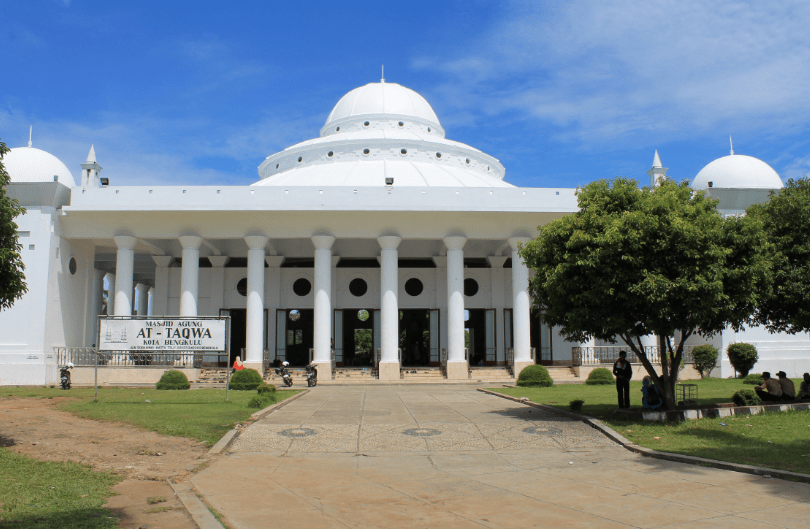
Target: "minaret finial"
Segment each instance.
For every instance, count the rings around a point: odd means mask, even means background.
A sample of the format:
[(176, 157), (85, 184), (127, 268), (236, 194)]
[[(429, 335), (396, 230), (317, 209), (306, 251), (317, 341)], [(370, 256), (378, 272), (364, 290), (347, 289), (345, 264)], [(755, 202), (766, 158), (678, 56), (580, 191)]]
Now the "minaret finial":
[(730, 134), (730, 154), (733, 155), (734, 155), (733, 144), (732, 136)]
[(31, 124), (29, 131), (29, 138), (28, 147), (32, 147), (32, 126)]
[(384, 65), (382, 65), (382, 72), (381, 79), (381, 83), (383, 83), (385, 82), (384, 73)]

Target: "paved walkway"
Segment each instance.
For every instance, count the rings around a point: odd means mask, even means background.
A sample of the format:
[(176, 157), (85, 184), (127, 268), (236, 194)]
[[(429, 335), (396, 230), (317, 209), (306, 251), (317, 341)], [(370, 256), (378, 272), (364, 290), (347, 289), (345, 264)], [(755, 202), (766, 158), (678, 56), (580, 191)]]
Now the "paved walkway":
[(196, 475), (192, 481), (208, 502), (225, 515), (235, 528), (266, 527), (500, 527), (644, 527), (719, 528), (810, 527), (810, 485), (645, 458), (622, 449), (585, 424), (459, 386), (381, 387), (320, 387), (245, 430), (232, 448), (232, 454)]

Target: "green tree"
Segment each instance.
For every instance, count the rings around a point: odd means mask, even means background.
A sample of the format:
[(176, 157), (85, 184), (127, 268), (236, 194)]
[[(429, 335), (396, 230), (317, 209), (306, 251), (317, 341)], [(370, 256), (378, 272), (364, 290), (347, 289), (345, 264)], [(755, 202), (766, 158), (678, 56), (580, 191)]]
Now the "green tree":
[[(658, 188), (639, 188), (635, 180), (619, 178), (610, 181), (602, 180), (591, 183), (578, 194), (579, 211), (540, 228), (540, 235), (520, 250), (521, 257), (537, 272), (529, 285), (534, 304), (545, 308), (544, 322), (561, 327), (562, 334), (570, 341), (581, 342), (593, 337), (614, 343), (618, 337), (633, 351), (662, 392), (666, 408), (673, 409), (675, 404), (674, 392), (686, 340), (694, 334), (709, 336), (729, 326), (739, 329), (753, 314), (763, 284), (767, 284), (768, 268), (764, 255), (765, 239), (759, 223), (746, 217), (721, 218), (715, 207), (717, 202), (701, 192), (694, 193), (687, 182), (664, 181)], [(664, 349), (660, 354), (661, 370), (659, 375), (644, 351), (640, 337), (652, 334), (663, 337)]]
[(767, 297), (760, 301), (757, 314), (757, 321), (766, 326), (772, 332), (787, 332), (792, 334), (810, 331), (810, 180), (806, 176), (797, 180), (790, 179), (783, 190), (772, 194), (768, 202), (751, 206), (747, 211), (748, 215), (761, 221), (772, 251), (771, 255), (773, 272), (772, 289)]
[(19, 206), (17, 200), (11, 198), (6, 195), (6, 188), (11, 179), (2, 162), (3, 157), (9, 150), (4, 142), (0, 141), (0, 310), (10, 308), (16, 300), (22, 297), (28, 290), (25, 282), (24, 265), (20, 252), (22, 248), (19, 242), (17, 233), (18, 227), (13, 218), (25, 213), (25, 209)]

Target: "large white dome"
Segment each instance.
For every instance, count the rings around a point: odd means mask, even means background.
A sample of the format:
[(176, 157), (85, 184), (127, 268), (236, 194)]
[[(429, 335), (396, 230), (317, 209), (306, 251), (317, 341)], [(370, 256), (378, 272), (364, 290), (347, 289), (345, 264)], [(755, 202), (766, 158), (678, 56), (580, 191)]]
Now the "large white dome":
[(412, 90), (395, 83), (379, 82), (381, 83), (371, 83), (353, 90), (342, 97), (333, 109), (324, 125), (322, 135), (334, 124), (365, 117), (380, 117), (384, 115), (416, 119), (425, 123), (441, 127), (438, 118), (429, 103), (420, 95)]
[(70, 171), (57, 157), (43, 150), (31, 147), (19, 147), (11, 149), (3, 158), (2, 162), (8, 173), (13, 183), (28, 183), (51, 182), (57, 181), (70, 188), (75, 187), (75, 181)]
[(704, 167), (697, 175), (692, 184), (692, 188), (696, 190), (706, 190), (711, 182), (713, 188), (747, 189), (780, 189), (784, 187), (782, 180), (773, 168), (766, 163), (756, 158), (744, 155), (732, 154), (713, 161)]

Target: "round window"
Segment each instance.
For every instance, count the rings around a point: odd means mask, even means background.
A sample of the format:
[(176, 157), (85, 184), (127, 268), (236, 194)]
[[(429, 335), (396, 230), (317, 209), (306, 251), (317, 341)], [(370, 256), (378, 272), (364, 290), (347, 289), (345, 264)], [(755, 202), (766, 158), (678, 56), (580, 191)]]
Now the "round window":
[(471, 162), (469, 158), (466, 158), (466, 163), (468, 166)]
[(243, 278), (238, 281), (238, 282), (236, 286), (236, 289), (238, 293), (242, 296), (246, 296), (247, 295), (248, 283), (247, 278)]
[(364, 124), (365, 127), (367, 127), (371, 124), (370, 123), (369, 121), (365, 121)]
[(370, 152), (371, 151), (367, 148), (363, 150), (363, 154), (366, 155), (368, 155)]
[(303, 158), (302, 157), (298, 157), (298, 162), (302, 162)]
[(431, 132), (431, 128), (429, 126), (427, 129), (428, 134), (429, 133)]
[(277, 163), (276, 165), (276, 169), (278, 169), (280, 165), (280, 164)]
[(357, 316), (358, 320), (365, 322), (369, 319), (369, 312), (366, 310), (362, 310), (358, 311)]
[(75, 258), (73, 257), (72, 256), (69, 262), (68, 268), (71, 275), (75, 275), (75, 274), (77, 270), (77, 262)]
[(294, 322), (298, 321), (301, 317), (300, 311), (298, 310), (290, 310), (288, 314), (289, 319)]
[(442, 154), (439, 152), (436, 153), (436, 158), (439, 159), (442, 157)]
[(476, 280), (470, 278), (464, 279), (464, 292), (465, 296), (471, 297), (476, 295), (479, 290), (479, 286)]
[(304, 278), (299, 278), (294, 282), (293, 286), (293, 290), (296, 295), (303, 297), (310, 293), (312, 287), (310, 281)]
[(361, 297), (367, 293), (368, 287), (366, 281), (360, 278), (355, 278), (350, 282), (349, 286), (349, 290), (352, 295), (356, 297)]
[(338, 132), (340, 131), (340, 127), (338, 127), (340, 126), (336, 127), (335, 131)]
[(420, 295), (423, 291), (423, 284), (418, 278), (412, 278), (407, 280), (405, 284), (405, 290), (407, 294), (413, 297)]
[(404, 125), (404, 122), (400, 121), (399, 123), (398, 121), (398, 126), (401, 127), (405, 126)]
[(333, 151), (329, 151), (328, 153), (328, 157), (331, 157), (329, 158), (333, 157), (334, 154)]
[(402, 155), (406, 155), (408, 151), (406, 151), (408, 150), (404, 148), (400, 150)]

